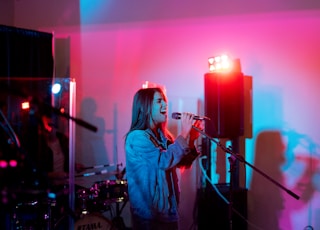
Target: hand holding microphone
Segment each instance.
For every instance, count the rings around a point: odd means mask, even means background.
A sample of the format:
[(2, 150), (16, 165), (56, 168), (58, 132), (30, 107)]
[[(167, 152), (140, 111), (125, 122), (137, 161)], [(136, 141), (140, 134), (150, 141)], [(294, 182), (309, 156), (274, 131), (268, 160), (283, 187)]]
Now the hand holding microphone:
[[(190, 140), (189, 138), (190, 143), (188, 144), (193, 145), (194, 140), (196, 140), (200, 135), (200, 133), (193, 129), (191, 128), (193, 127), (200, 128), (198, 129), (203, 130), (204, 128), (204, 120), (210, 120), (210, 118), (206, 117), (201, 117), (193, 114), (187, 113), (181, 113), (176, 112), (172, 113), (172, 118), (175, 119), (181, 119), (182, 121), (182, 133), (181, 133), (185, 138), (190, 135)], [(189, 117), (189, 119), (185, 120), (186, 115), (188, 119), (188, 115)], [(195, 121), (193, 124), (192, 120), (196, 120)]]

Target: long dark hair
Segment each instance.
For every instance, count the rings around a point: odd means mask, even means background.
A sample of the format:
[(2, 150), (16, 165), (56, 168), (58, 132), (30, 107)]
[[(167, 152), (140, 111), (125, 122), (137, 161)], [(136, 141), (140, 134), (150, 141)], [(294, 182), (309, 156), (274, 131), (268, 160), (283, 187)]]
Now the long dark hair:
[[(132, 109), (132, 117), (131, 124), (128, 134), (130, 131), (137, 130), (145, 130), (149, 128), (151, 128), (152, 108), (154, 96), (156, 92), (160, 93), (163, 98), (167, 101), (167, 97), (163, 91), (160, 87), (155, 87), (153, 88), (143, 88), (137, 91), (134, 96), (133, 100)], [(173, 138), (173, 137), (171, 133), (167, 129), (167, 121), (163, 123), (162, 123), (160, 127), (159, 127), (166, 137), (170, 139), (172, 142)]]

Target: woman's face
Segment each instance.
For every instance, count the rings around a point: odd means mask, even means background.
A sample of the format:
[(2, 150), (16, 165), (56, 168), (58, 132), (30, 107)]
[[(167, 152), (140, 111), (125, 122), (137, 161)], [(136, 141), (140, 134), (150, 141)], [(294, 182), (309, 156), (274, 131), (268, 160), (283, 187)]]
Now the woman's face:
[(152, 120), (155, 126), (156, 126), (164, 122), (166, 122), (167, 118), (167, 103), (166, 98), (165, 98), (158, 92), (157, 91), (154, 95), (152, 106)]

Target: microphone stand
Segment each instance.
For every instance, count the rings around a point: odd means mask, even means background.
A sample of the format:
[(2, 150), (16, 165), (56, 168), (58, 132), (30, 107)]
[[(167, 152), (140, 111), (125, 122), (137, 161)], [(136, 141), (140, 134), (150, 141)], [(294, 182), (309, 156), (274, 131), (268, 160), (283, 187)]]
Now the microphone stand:
[(47, 104), (43, 104), (43, 106), (48, 108), (49, 109), (54, 113), (62, 117), (66, 117), (64, 118), (71, 120), (77, 124), (93, 132), (97, 132), (98, 130), (99, 129), (95, 126), (79, 118), (73, 117), (71, 116), (67, 113), (63, 112), (58, 108), (56, 108), (52, 106)]
[(231, 174), (230, 179), (230, 189), (229, 200), (230, 198), (229, 205), (229, 213), (228, 211), (229, 224), (230, 230), (232, 230), (232, 218), (233, 200), (233, 196), (232, 192), (233, 188), (233, 173), (234, 167), (236, 160), (245, 164), (249, 166), (257, 172), (263, 176), (271, 182), (280, 188), (285, 191), (291, 196), (297, 200), (301, 199), (300, 198), (299, 196), (281, 184), (253, 165), (249, 163), (238, 153), (233, 152), (231, 148), (229, 147), (227, 148), (224, 146), (218, 141), (211, 137), (203, 131), (198, 128), (194, 126), (191, 127), (203, 135), (210, 140), (214, 142), (223, 150), (231, 155), (228, 159), (230, 163), (230, 170)]

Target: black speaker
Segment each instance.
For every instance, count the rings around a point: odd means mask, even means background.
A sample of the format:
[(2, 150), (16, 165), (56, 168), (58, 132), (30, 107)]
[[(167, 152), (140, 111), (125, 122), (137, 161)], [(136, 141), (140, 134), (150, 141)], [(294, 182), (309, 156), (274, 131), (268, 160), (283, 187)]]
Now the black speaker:
[(205, 132), (212, 137), (221, 138), (232, 138), (242, 136), (244, 133), (244, 75), (240, 72), (231, 72), (221, 73), (208, 73), (204, 75), (205, 107), (205, 116), (209, 117), (211, 121), (205, 121)]
[[(214, 229), (225, 230), (247, 230), (247, 189), (239, 189), (233, 190), (232, 194), (233, 200), (232, 198), (233, 204), (232, 205), (233, 211), (231, 215), (229, 215), (229, 206), (217, 193), (210, 185), (206, 188), (198, 190), (198, 212), (197, 217), (199, 230), (210, 230)], [(230, 202), (230, 192), (228, 184), (216, 184), (219, 192)]]

